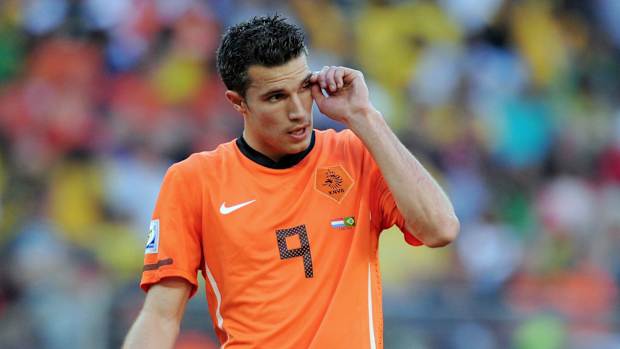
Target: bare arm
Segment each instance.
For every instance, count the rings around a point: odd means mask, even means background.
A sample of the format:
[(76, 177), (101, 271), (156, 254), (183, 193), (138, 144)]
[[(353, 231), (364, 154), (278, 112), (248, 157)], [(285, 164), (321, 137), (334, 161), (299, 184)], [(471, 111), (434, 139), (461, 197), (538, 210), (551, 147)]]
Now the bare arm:
[[(320, 110), (328, 116), (347, 125), (363, 142), (375, 160), (393, 196), (397, 206), (405, 219), (408, 230), (429, 247), (439, 247), (444, 246), (456, 238), (459, 230), (459, 223), (449, 199), (437, 183), (418, 161), (402, 144), (389, 127), (382, 116), (370, 103), (368, 90), (361, 72), (342, 67), (327, 67), (312, 76), (312, 82), (319, 83), (313, 86), (312, 94)], [(321, 93), (320, 88), (324, 88), (330, 94), (326, 97)]]
[(381, 171), (398, 207), (405, 219), (408, 230), (426, 245), (430, 247), (438, 247), (445, 246), (455, 238), (459, 229), (459, 223), (450, 201), (438, 184), (420, 163), (402, 144), (388, 126), (382, 116), (375, 111), (370, 111), (368, 115), (358, 117), (364, 121), (355, 121), (349, 126), (360, 138), (369, 150)]
[(180, 325), (185, 309), (192, 285), (185, 280), (178, 278), (165, 278), (160, 282), (152, 286), (149, 290), (146, 297), (144, 305), (141, 311), (126, 338), (122, 349), (143, 348), (173, 348), (175, 342), (179, 332)]

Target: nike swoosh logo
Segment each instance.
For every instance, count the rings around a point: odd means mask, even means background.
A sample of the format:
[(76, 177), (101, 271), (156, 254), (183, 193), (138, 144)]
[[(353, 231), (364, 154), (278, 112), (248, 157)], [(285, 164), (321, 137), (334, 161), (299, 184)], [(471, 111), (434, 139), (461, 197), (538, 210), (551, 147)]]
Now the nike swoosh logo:
[(226, 215), (235, 211), (256, 201), (255, 199), (253, 200), (247, 201), (233, 206), (227, 207), (225, 202), (222, 203), (219, 210), (222, 215)]

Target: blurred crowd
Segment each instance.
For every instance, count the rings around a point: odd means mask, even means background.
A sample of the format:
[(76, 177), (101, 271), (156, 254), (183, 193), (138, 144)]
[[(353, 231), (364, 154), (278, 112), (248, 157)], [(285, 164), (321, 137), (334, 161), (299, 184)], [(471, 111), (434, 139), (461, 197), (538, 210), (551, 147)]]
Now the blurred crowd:
[[(437, 250), (407, 247), (398, 231), (384, 231), (380, 250), (384, 284), (385, 348), (620, 348), (620, 308), (617, 303), (620, 280), (620, 227), (620, 1), (610, 0), (440, 0), (434, 1), (274, 0), (0, 0), (0, 348), (118, 348), (144, 299), (138, 287), (148, 223), (166, 167), (196, 151), (209, 150), (240, 135), (243, 122), (222, 97), (225, 90), (215, 71), (214, 53), (222, 32), (230, 25), (255, 15), (279, 13), (306, 29), (311, 70), (327, 65), (345, 65), (364, 71), (374, 101), (405, 145), (429, 168), (451, 197), (462, 225), (461, 236), (449, 247)], [(199, 293), (188, 307), (178, 348), (215, 348), (203, 293)], [(315, 110), (317, 128), (343, 128)]]

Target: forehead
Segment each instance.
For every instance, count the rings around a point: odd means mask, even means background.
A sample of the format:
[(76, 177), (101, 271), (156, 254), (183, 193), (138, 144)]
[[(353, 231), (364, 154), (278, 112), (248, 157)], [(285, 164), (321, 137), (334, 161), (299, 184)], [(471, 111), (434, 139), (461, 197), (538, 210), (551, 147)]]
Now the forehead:
[(278, 89), (295, 88), (306, 78), (310, 71), (307, 62), (305, 54), (303, 54), (298, 57), (289, 61), (283, 65), (272, 67), (267, 67), (259, 65), (250, 66), (248, 70), (248, 76), (250, 80), (248, 91), (253, 89), (259, 92), (276, 88)]

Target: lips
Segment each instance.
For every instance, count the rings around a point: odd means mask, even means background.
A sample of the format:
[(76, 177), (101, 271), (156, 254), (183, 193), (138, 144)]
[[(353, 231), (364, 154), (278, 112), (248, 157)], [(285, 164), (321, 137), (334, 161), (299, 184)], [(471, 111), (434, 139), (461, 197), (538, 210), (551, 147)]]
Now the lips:
[(307, 124), (305, 125), (296, 127), (288, 131), (288, 135), (296, 142), (304, 141), (305, 140), (308, 133), (309, 125)]
[(306, 129), (309, 125), (306, 124), (306, 125), (299, 126), (289, 130), (288, 133), (291, 134), (296, 135), (300, 135), (304, 133)]

